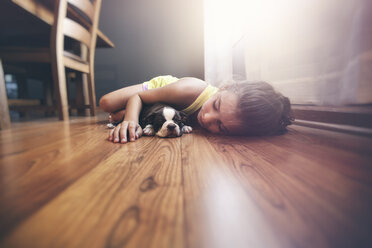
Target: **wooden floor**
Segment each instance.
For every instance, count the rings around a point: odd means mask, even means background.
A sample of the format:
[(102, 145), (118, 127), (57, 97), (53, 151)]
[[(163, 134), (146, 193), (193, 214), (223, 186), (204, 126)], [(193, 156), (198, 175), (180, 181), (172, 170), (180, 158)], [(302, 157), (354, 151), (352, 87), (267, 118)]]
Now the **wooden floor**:
[(237, 138), (213, 136), (200, 130), (180, 138), (166, 139), (144, 137), (133, 143), (122, 145), (108, 142), (104, 118), (79, 117), (65, 123), (52, 120), (15, 124), (13, 130), (0, 131), (0, 247), (167, 247), (207, 248), (280, 247), (372, 247), (372, 139), (297, 126), (291, 127), (289, 133), (283, 136), (259, 138)]

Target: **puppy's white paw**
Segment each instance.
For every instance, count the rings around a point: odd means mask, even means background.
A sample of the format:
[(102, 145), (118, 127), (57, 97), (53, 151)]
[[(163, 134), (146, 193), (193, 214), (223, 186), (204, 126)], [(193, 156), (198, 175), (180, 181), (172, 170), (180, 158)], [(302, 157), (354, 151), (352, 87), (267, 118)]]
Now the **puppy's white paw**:
[(146, 126), (143, 130), (143, 134), (147, 136), (154, 136), (155, 134), (155, 132), (152, 125), (151, 126), (150, 124)]
[(185, 133), (188, 134), (186, 133), (191, 133), (192, 131), (192, 127), (190, 126), (185, 126), (187, 125), (183, 126), (182, 130), (184, 134)]
[(115, 128), (115, 125), (111, 124), (113, 123), (108, 123), (107, 126), (107, 128), (111, 129)]

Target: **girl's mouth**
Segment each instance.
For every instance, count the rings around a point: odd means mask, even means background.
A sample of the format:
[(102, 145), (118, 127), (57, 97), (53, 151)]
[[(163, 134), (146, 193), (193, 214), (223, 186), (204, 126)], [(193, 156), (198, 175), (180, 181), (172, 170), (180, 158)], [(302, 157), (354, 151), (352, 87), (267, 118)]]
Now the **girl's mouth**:
[(202, 116), (203, 116), (201, 112), (200, 111), (197, 118), (199, 123), (201, 127), (205, 128), (205, 124), (204, 124)]

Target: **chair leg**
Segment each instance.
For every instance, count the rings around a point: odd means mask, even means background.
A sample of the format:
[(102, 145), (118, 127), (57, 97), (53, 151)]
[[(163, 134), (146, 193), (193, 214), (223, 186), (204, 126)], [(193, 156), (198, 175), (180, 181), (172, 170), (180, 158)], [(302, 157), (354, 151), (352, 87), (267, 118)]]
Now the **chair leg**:
[(51, 84), (53, 80), (49, 77), (45, 77), (43, 81), (45, 91), (44, 94), (45, 100), (45, 104), (48, 108), (48, 109), (45, 114), (47, 116), (51, 116), (54, 114), (54, 110), (52, 110), (53, 106), (53, 95), (52, 84)]
[(91, 72), (87, 75), (88, 79), (88, 86), (89, 94), (90, 112), (91, 116), (95, 116), (96, 114), (96, 97), (95, 92), (94, 77), (94, 73), (92, 69)]
[(10, 120), (8, 103), (6, 91), (5, 81), (3, 69), (1, 59), (0, 60), (0, 130), (10, 128)]
[(77, 76), (75, 80), (76, 90), (76, 103), (78, 111), (78, 115), (85, 116), (89, 115), (89, 110), (85, 107), (89, 105), (89, 96), (87, 84), (86, 74), (84, 73), (78, 73), (80, 74), (78, 78)]
[(59, 62), (53, 63), (52, 61), (52, 70), (54, 87), (55, 91), (55, 95), (58, 109), (59, 119), (62, 120), (69, 120), (68, 103), (66, 84), (65, 68), (62, 62), (57, 63)]
[[(91, 72), (87, 74), (83, 73), (82, 78), (84, 92), (85, 97), (88, 94), (86, 94), (86, 88), (88, 88), (89, 101), (90, 113), (91, 117), (96, 115), (96, 97), (95, 93), (94, 74), (94, 63), (90, 63), (89, 67), (90, 71)], [(87, 59), (88, 57), (88, 50), (86, 46), (84, 45), (80, 45), (81, 55), (83, 59)], [(93, 61), (94, 61), (94, 53), (91, 52), (90, 56)], [(86, 97), (85, 98), (85, 102), (87, 102), (87, 101)]]

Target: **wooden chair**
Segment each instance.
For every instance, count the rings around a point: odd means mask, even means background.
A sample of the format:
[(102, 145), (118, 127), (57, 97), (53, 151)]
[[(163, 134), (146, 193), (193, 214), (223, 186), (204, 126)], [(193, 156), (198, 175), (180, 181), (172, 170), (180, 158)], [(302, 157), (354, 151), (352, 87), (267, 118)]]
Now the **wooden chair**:
[(8, 102), (6, 92), (4, 75), (1, 58), (0, 61), (0, 130), (10, 128), (10, 119), (9, 115)]
[[(66, 69), (77, 71), (87, 75), (87, 79), (89, 99), (89, 104), (82, 107), (88, 107), (92, 116), (96, 115), (96, 102), (94, 82), (94, 59), (98, 24), (101, 0), (55, 0), (54, 21), (50, 37), (50, 46), (41, 48), (37, 47), (12, 47), (0, 48), (0, 57), (4, 63), (11, 62), (28, 62), (51, 63), (56, 101), (60, 120), (69, 120), (68, 108), (69, 110), (66, 86)], [(66, 50), (66, 40), (73, 42), (78, 45), (78, 49), (72, 49)]]

